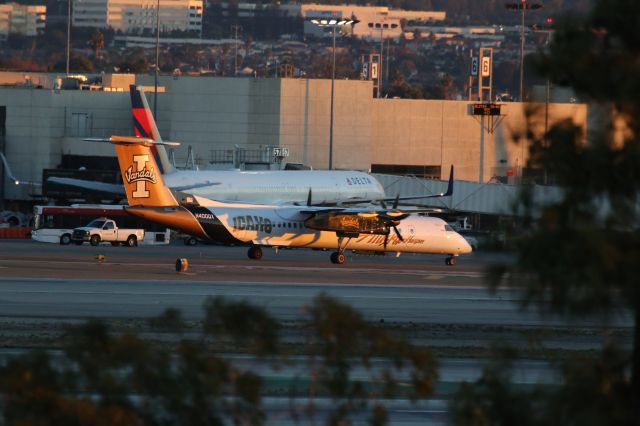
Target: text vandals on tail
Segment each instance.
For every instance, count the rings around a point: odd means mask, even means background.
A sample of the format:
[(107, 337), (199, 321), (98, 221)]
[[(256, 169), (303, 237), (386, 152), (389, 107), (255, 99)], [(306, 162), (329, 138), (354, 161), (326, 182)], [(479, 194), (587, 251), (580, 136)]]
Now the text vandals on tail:
[[(141, 87), (130, 84), (130, 91), (132, 108), (132, 112), (134, 123), (134, 130), (137, 137), (148, 138), (158, 142), (163, 142), (158, 129), (155, 120), (148, 103), (145, 95)], [(152, 145), (151, 150), (158, 164), (160, 173), (165, 174), (174, 172), (174, 168), (170, 161), (164, 145)]]
[(151, 147), (167, 145), (174, 146), (178, 144), (170, 142), (160, 142), (145, 138), (138, 138), (122, 136), (113, 136), (109, 140), (115, 147), (129, 206), (124, 209), (130, 214), (177, 229), (192, 235), (204, 238), (210, 238), (193, 213), (180, 205), (164, 182), (162, 175), (158, 171), (158, 165), (151, 151)]

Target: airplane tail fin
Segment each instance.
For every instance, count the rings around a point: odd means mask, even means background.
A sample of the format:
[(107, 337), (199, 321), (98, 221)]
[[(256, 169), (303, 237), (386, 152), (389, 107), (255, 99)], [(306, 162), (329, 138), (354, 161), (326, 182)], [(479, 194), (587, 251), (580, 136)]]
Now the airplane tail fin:
[[(153, 115), (151, 111), (142, 87), (130, 85), (130, 92), (135, 133), (137, 137), (151, 139), (158, 142), (163, 142), (159, 132)], [(170, 160), (164, 145), (151, 145), (151, 150), (158, 164), (158, 169), (161, 174), (166, 174), (174, 171), (174, 167)]]
[(129, 205), (133, 206), (156, 207), (170, 207), (179, 205), (169, 188), (165, 184), (157, 162), (152, 152), (152, 147), (167, 145), (175, 147), (176, 143), (168, 142), (161, 142), (148, 138), (136, 138), (128, 136), (113, 136), (108, 141), (114, 143)]

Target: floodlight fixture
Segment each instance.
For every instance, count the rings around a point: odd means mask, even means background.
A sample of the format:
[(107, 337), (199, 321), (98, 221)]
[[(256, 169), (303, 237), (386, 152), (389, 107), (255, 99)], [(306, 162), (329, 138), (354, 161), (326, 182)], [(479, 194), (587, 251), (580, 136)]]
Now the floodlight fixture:
[(333, 18), (329, 19), (315, 18), (310, 20), (311, 23), (320, 27), (330, 27), (332, 31), (332, 67), (331, 84), (330, 107), (330, 117), (329, 140), (329, 157), (328, 166), (329, 170), (333, 170), (333, 122), (334, 100), (335, 61), (336, 39), (336, 27), (343, 27), (349, 25), (354, 25), (361, 21), (354, 19), (341, 19)]

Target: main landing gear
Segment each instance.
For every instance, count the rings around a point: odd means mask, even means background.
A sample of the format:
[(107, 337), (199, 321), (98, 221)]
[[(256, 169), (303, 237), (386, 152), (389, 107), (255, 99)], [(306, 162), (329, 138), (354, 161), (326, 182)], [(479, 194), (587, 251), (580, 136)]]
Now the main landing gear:
[(335, 264), (344, 264), (346, 259), (344, 254), (342, 253), (344, 252), (332, 252), (330, 258), (331, 262)]
[(451, 255), (445, 259), (445, 264), (449, 266), (453, 266), (456, 264), (456, 260), (455, 256)]
[(248, 257), (251, 259), (255, 260), (259, 260), (262, 258), (263, 254), (261, 247), (257, 246), (251, 246), (248, 251)]
[[(338, 235), (338, 251), (331, 254), (330, 259), (332, 263), (341, 265), (345, 263), (346, 259), (344, 253), (344, 251), (349, 242), (354, 236), (352, 235)], [(346, 244), (342, 244), (345, 238), (347, 238)]]

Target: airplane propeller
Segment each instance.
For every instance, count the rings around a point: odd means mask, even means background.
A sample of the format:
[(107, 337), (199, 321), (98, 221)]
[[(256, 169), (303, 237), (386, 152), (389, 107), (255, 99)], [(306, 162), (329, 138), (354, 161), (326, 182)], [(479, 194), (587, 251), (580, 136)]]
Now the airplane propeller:
[[(388, 223), (395, 233), (400, 241), (404, 241), (404, 239), (401, 234), (397, 228), (396, 224), (393, 222)], [(385, 234), (384, 245), (384, 246), (385, 251), (387, 247), (390, 231), (388, 228), (388, 232)]]
[(409, 213), (403, 212), (398, 210), (398, 206), (400, 197), (400, 194), (398, 194), (394, 201), (391, 209), (388, 208), (384, 200), (381, 200), (381, 205), (383, 209), (388, 210), (383, 213), (380, 213), (379, 216), (383, 220), (391, 222), (404, 219), (409, 216)]

